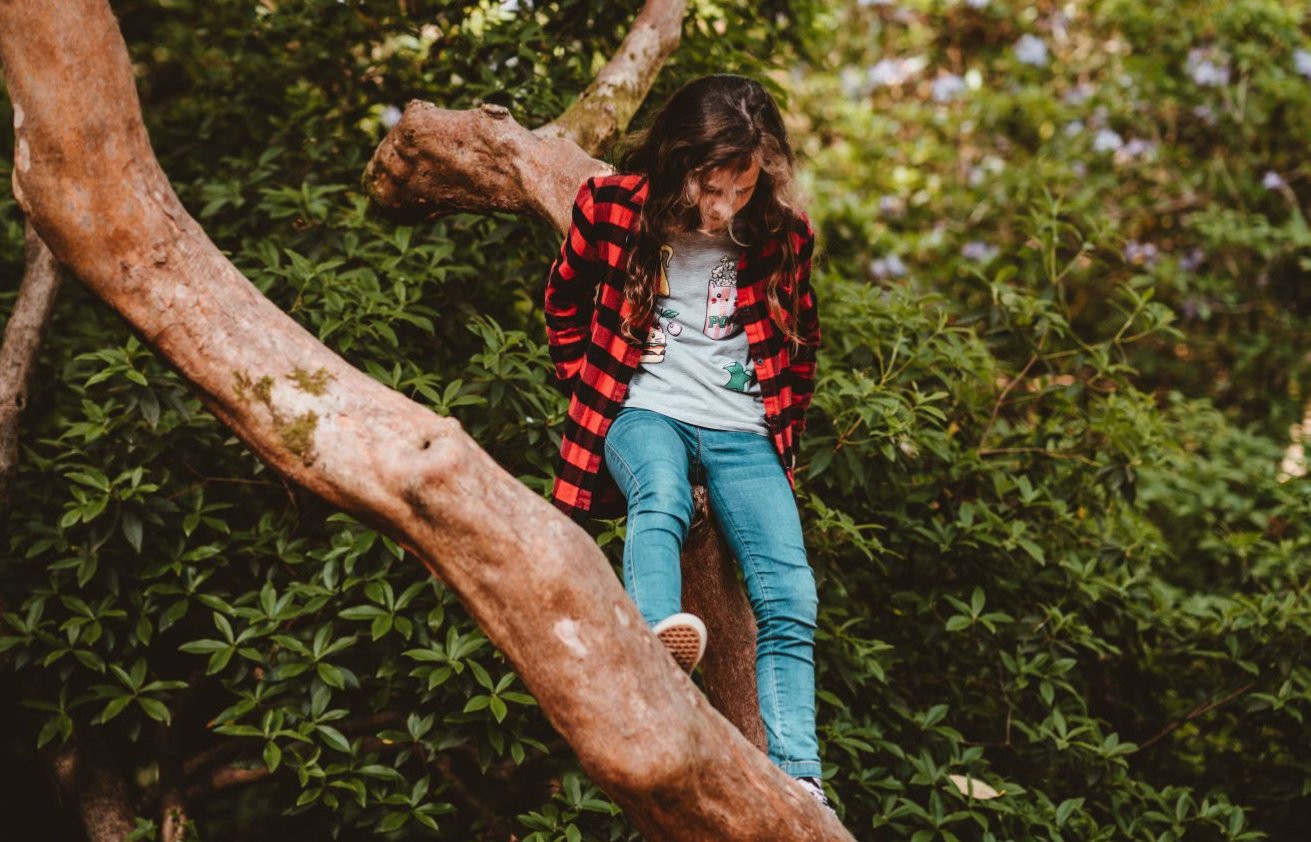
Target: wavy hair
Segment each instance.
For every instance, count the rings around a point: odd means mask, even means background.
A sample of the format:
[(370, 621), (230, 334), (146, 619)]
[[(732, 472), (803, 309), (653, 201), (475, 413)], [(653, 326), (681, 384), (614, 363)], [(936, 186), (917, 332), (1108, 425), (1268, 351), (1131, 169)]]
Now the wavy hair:
[[(798, 259), (790, 233), (800, 214), (792, 188), (794, 157), (778, 105), (757, 80), (730, 74), (713, 74), (690, 81), (673, 93), (646, 128), (630, 134), (620, 142), (619, 170), (646, 175), (649, 189), (629, 254), (624, 295), (634, 309), (621, 326), (621, 335), (634, 342), (633, 325), (644, 324), (652, 314), (659, 285), (661, 250), (672, 232), (694, 230), (700, 225), (699, 200), (704, 178), (723, 166), (742, 173), (756, 160), (762, 169), (750, 200), (729, 223), (728, 234), (741, 247), (756, 246), (773, 237), (779, 241), (781, 264), (765, 285), (769, 315), (794, 345), (801, 343), (791, 316), (797, 309), (799, 292), (795, 284), (782, 291), (783, 281), (794, 274)], [(779, 295), (787, 294), (789, 307), (784, 308)]]

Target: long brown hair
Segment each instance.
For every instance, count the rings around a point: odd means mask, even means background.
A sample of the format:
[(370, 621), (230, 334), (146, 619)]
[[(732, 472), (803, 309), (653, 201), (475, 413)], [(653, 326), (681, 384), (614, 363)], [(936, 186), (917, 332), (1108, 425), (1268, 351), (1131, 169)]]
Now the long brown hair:
[(787, 283), (788, 308), (782, 306), (779, 289), (793, 276), (798, 260), (790, 233), (800, 216), (792, 190), (794, 157), (777, 103), (757, 80), (730, 74), (715, 74), (692, 80), (674, 92), (645, 129), (633, 133), (620, 142), (619, 170), (646, 175), (649, 187), (629, 253), (625, 294), (633, 309), (621, 326), (621, 335), (634, 342), (633, 325), (646, 323), (653, 311), (659, 284), (661, 249), (672, 232), (694, 230), (701, 224), (699, 213), (700, 180), (712, 170), (724, 167), (744, 172), (755, 159), (761, 167), (756, 187), (749, 201), (730, 223), (729, 234), (738, 245), (758, 247), (771, 237), (779, 242), (780, 264), (765, 286), (770, 317), (794, 344), (800, 343), (791, 314), (797, 312), (798, 285)]

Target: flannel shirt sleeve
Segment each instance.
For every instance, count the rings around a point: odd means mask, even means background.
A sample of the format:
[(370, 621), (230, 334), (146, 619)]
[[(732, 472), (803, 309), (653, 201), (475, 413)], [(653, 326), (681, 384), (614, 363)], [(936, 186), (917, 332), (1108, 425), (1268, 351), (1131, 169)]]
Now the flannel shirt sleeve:
[(589, 341), (595, 289), (601, 277), (603, 267), (597, 253), (593, 235), (593, 220), (592, 179), (588, 178), (580, 188), (572, 208), (571, 223), (558, 254), (550, 268), (546, 285), (544, 310), (549, 351), (555, 370), (555, 384), (567, 397), (572, 393), (575, 380), (581, 370)]
[(805, 414), (813, 396), (817, 354), (821, 339), (816, 295), (811, 282), (812, 257), (815, 245), (815, 236), (808, 219), (803, 214), (804, 234), (798, 252), (797, 280), (799, 293), (799, 306), (797, 316), (797, 331), (803, 343), (792, 355), (789, 368), (794, 399), (794, 404), (797, 408), (795, 428), (798, 435), (805, 431)]

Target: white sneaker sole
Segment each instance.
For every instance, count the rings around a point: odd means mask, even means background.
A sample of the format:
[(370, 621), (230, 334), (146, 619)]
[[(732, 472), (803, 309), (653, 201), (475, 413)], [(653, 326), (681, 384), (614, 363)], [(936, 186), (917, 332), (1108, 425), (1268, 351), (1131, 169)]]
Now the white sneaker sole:
[(680, 668), (689, 674), (694, 670), (704, 654), (707, 636), (707, 632), (703, 622), (697, 616), (687, 613), (679, 613), (669, 616), (655, 625), (653, 631), (668, 650)]

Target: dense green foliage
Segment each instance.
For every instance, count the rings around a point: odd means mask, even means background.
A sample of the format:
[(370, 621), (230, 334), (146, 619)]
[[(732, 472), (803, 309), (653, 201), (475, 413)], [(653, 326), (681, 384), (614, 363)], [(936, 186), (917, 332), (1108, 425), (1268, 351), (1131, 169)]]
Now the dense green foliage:
[[(926, 1), (822, 6), (745, 4), (692, 2), (683, 43), (651, 99), (709, 70), (773, 72), (791, 119), (823, 253), (815, 271), (825, 338), (799, 493), (821, 594), (820, 716), (827, 785), (856, 839), (1294, 840), (1311, 801), (1308, 557), (1311, 485), (1277, 477), (1286, 430), (1305, 400), (1307, 235), (1304, 145), (1311, 108), (1311, 56), (1304, 8), (1283, 2), (1034, 4)], [(615, 807), (586, 779), (509, 668), (447, 592), (391, 542), (284, 484), (252, 458), (113, 315), (75, 286), (65, 289), (43, 357), (0, 569), (0, 700), (13, 769), (85, 728), (103, 734), (127, 761), (141, 801), (140, 839), (155, 838), (160, 786), (178, 785), (178, 760), (223, 747), (215, 762), (271, 772), (246, 788), (193, 791), (189, 809), (203, 838), (300, 837), (576, 840), (635, 839)], [(357, 367), (463, 425), (510, 471), (544, 494), (564, 406), (548, 382), (540, 288), (559, 239), (540, 221), (463, 215), (401, 228), (370, 215), (357, 180), (393, 109), (418, 96), (452, 108), (499, 101), (532, 126), (566, 107), (620, 40), (637, 3), (220, 2), (136, 0), (115, 4), (136, 65), (153, 144), (185, 203), (256, 286)], [(0, 256), (8, 278), (21, 273), (21, 215), (5, 198)], [(962, 795), (947, 776), (963, 774), (1003, 792), (986, 801)], [(598, 524), (598, 541), (615, 555), (622, 524)]]

